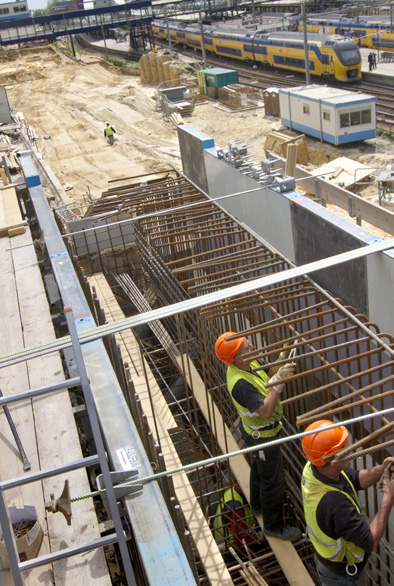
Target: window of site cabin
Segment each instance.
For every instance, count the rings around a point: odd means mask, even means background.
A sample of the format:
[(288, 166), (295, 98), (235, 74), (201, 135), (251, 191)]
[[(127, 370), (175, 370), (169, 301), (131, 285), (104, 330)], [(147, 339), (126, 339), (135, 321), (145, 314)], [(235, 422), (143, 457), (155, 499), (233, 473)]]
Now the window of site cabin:
[(323, 120), (330, 121), (330, 112), (326, 110), (323, 110)]
[(365, 110), (345, 113), (340, 114), (340, 126), (341, 128), (345, 127), (358, 125), (363, 124), (369, 124), (371, 121), (371, 112), (370, 108)]
[(310, 115), (310, 106), (307, 104), (303, 104), (303, 113), (309, 115)]

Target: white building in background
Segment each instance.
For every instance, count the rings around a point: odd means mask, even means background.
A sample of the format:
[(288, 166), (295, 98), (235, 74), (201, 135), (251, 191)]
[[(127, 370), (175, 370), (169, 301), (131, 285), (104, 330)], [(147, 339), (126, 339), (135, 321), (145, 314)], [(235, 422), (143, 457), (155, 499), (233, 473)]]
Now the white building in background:
[(28, 4), (26, 0), (16, 0), (13, 2), (0, 3), (0, 20), (12, 20), (18, 18), (25, 18), (31, 16), (31, 13), (29, 9)]

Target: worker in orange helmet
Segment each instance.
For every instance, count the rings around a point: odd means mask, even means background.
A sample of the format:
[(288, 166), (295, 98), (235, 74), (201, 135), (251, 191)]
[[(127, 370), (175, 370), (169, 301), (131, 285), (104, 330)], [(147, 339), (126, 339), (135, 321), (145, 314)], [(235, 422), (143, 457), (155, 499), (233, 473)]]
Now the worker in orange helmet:
[[(296, 527), (286, 526), (284, 520), (283, 501), (286, 488), (283, 462), (280, 446), (272, 446), (265, 449), (264, 444), (278, 438), (281, 432), (283, 407), (280, 402), (281, 393), (285, 385), (279, 381), (295, 373), (295, 364), (291, 363), (280, 367), (277, 372), (261, 370), (255, 372), (251, 370), (262, 365), (257, 361), (249, 358), (242, 360), (244, 355), (254, 350), (254, 346), (243, 336), (229, 341), (228, 337), (236, 334), (232, 331), (220, 335), (215, 344), (216, 356), (227, 365), (227, 386), (233, 402), (239, 414), (241, 432), (247, 446), (262, 446), (253, 453), (250, 474), (250, 501), (251, 513), (255, 516), (262, 514), (264, 525), (264, 534), (290, 541), (297, 541), (301, 536), (301, 530)], [(279, 356), (280, 360), (287, 359), (290, 349), (283, 351)], [(266, 388), (268, 382), (276, 385)]]
[[(334, 454), (349, 443), (349, 433), (344, 426), (328, 429), (334, 423), (328, 420), (319, 420), (308, 426), (306, 430), (317, 432), (303, 437), (302, 448), (308, 460), (302, 474), (302, 491), (304, 510), (308, 533), (315, 550), (315, 559), (318, 573), (322, 586), (364, 586), (366, 578), (365, 567), (370, 553), (376, 550), (379, 542), (385, 530), (394, 499), (394, 480), (390, 480), (389, 468), (394, 462), (394, 457), (388, 457), (380, 465), (358, 471), (352, 468), (349, 461), (335, 464), (325, 461), (325, 457)], [(357, 491), (371, 487), (381, 479), (383, 474), (383, 498), (379, 509), (371, 524), (361, 510), (357, 495)]]

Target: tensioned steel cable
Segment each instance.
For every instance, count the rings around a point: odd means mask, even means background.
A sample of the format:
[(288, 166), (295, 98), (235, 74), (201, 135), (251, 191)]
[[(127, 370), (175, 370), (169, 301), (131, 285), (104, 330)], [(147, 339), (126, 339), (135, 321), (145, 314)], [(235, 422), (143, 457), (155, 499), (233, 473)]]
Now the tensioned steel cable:
[[(233, 297), (275, 284), (281, 281), (290, 280), (319, 270), (366, 256), (373, 253), (387, 250), (394, 247), (394, 239), (390, 239), (314, 262), (262, 277), (248, 282), (235, 285), (207, 294), (146, 312), (78, 333), (80, 343), (87, 343), (101, 338), (106, 335), (112, 334), (157, 320), (162, 319), (208, 305), (224, 299)], [(0, 368), (8, 366), (72, 346), (69, 335), (55, 340), (0, 357)], [(384, 349), (392, 356), (394, 351), (352, 314), (342, 308), (345, 313), (361, 327)], [(75, 316), (77, 322), (79, 316)]]
[[(205, 460), (188, 464), (141, 478), (137, 478), (128, 482), (116, 485), (115, 488), (127, 486), (131, 486), (149, 483), (163, 477), (204, 467), (217, 462), (248, 453), (261, 449), (261, 444), (258, 446), (253, 446), (225, 454), (218, 455)], [(362, 421), (383, 415), (387, 415), (394, 412), (394, 408), (390, 408), (369, 414), (360, 416), (327, 426), (321, 431), (326, 431), (341, 426), (350, 425), (357, 422)], [(264, 448), (274, 446), (301, 439), (306, 436), (316, 434), (316, 430), (312, 430), (307, 432), (303, 432), (264, 443)], [(100, 495), (99, 490), (91, 493), (71, 498), (71, 502), (73, 502)], [(372, 446), (371, 451), (375, 451), (384, 446)], [(356, 451), (351, 457), (355, 458), (359, 457)]]

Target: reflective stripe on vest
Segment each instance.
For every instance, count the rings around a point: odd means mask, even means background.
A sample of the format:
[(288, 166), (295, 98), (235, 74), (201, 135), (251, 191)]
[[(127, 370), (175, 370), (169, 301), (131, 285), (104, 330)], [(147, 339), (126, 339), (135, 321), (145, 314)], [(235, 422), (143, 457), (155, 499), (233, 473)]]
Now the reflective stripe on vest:
[(323, 496), (330, 491), (335, 491), (345, 495), (354, 505), (360, 514), (360, 509), (356, 490), (343, 470), (341, 473), (348, 482), (353, 492), (354, 496), (322, 482), (315, 477), (311, 469), (311, 464), (309, 461), (304, 468), (301, 483), (302, 493), (307, 530), (312, 543), (318, 554), (324, 558), (334, 562), (339, 562), (346, 561), (351, 565), (363, 561), (365, 551), (352, 542), (347, 541), (342, 537), (335, 539), (328, 536), (321, 530), (317, 522), (316, 515), (317, 508), (320, 501)]
[[(271, 437), (277, 434), (281, 425), (280, 421), (283, 411), (282, 405), (278, 402), (272, 415), (268, 418), (263, 418), (256, 412), (247, 411), (244, 406), (237, 402), (233, 396), (232, 392), (237, 381), (242, 379), (254, 386), (264, 399), (272, 389), (265, 386), (269, 380), (268, 374), (263, 370), (257, 371), (255, 374), (247, 371), (242, 370), (231, 364), (227, 370), (227, 386), (234, 404), (241, 418), (245, 431), (252, 436), (256, 431), (259, 432), (259, 437)], [(254, 368), (261, 366), (257, 361), (253, 361), (250, 366)]]

